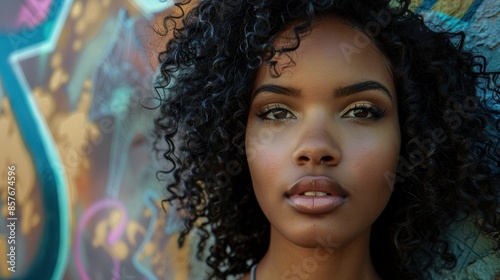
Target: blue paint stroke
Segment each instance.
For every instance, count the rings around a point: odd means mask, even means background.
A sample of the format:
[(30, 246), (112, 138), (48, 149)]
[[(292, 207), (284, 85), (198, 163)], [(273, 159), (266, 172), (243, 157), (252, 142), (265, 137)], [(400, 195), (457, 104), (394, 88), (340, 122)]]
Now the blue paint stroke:
[(172, 7), (175, 1), (171, 0), (166, 1), (162, 0), (130, 0), (130, 4), (131, 3), (139, 9), (144, 16), (149, 17), (156, 13), (161, 12)]
[(467, 21), (467, 22), (471, 20), (476, 11), (483, 2), (485, 0), (475, 0), (470, 6), (466, 13), (465, 14), (462, 18), (463, 21)]
[(61, 31), (73, 1), (55, 0), (49, 10), (49, 14), (44, 22), (33, 28), (24, 27), (15, 32), (0, 33), (0, 72), (6, 96), (10, 102), (12, 110), (25, 144), (32, 158), (41, 189), (45, 220), (39, 246), (31, 266), (25, 275), (13, 277), (9, 279), (61, 279), (67, 262), (69, 247), (69, 218), (68, 214), (69, 204), (66, 179), (63, 166), (54, 141), (41, 113), (34, 99), (30, 88), (18, 62), (42, 53), (47, 53), (54, 50)]
[[(99, 33), (94, 40), (86, 44), (85, 48), (77, 60), (75, 65), (79, 65), (74, 70), (72, 79), (68, 83), (67, 87), (68, 97), (68, 105), (71, 110), (75, 110), (80, 99), (81, 95), (81, 90), (85, 80), (94, 69), (98, 68), (99, 64), (107, 57), (118, 39), (119, 31), (122, 23), (126, 15), (127, 14), (122, 8), (115, 19), (114, 17), (109, 18), (101, 28)], [(91, 97), (95, 98), (96, 94)]]
[(151, 212), (150, 222), (143, 240), (134, 255), (132, 259), (133, 264), (136, 269), (141, 273), (147, 277), (147, 279), (152, 279), (157, 280), (156, 276), (147, 268), (142, 265), (139, 261), (139, 254), (144, 251), (145, 247), (152, 237), (155, 229), (155, 224), (157, 220), (158, 216), (157, 208), (150, 200), (158, 200), (159, 196), (155, 193), (150, 190), (147, 190), (144, 195), (143, 200), (145, 204)]
[(423, 11), (427, 10), (431, 10), (434, 5), (439, 1), (437, 0), (424, 0), (416, 9), (416, 13), (421, 13)]

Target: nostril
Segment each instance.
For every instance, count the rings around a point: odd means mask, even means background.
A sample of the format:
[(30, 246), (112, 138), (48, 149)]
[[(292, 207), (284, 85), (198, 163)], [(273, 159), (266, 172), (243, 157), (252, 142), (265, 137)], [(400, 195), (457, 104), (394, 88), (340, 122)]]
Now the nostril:
[(305, 162), (309, 161), (309, 158), (306, 156), (300, 156), (298, 160), (301, 162)]
[(321, 159), (320, 163), (328, 163), (332, 161), (333, 161), (333, 157), (331, 156), (323, 156)]

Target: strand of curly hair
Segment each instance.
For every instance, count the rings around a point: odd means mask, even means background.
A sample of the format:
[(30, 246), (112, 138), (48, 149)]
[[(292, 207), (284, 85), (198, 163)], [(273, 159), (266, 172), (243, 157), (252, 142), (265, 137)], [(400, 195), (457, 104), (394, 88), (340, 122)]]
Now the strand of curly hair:
[[(324, 16), (340, 17), (368, 34), (390, 61), (398, 96), (402, 141), (402, 147), (394, 192), (387, 207), (373, 226), (371, 244), (372, 259), (377, 270), (384, 279), (430, 279), (429, 269), (436, 267), (452, 269), (457, 261), (442, 234), (453, 221), (466, 217), (472, 219), (481, 233), (497, 242), (496, 250), (500, 249), (500, 150), (499, 145), (500, 125), (498, 73), (486, 72), (484, 58), (464, 49), (464, 33), (433, 32), (425, 25), (422, 18), (409, 10), (409, 1), (399, 1), (391, 6), (389, 1), (322, 0), (318, 1), (234, 1), (201, 1), (188, 12), (184, 9), (190, 1), (175, 4), (177, 15), (171, 14), (164, 20), (165, 33), (173, 37), (159, 57), (161, 64), (161, 79), (157, 90), (164, 90), (160, 117), (155, 120), (157, 137), (156, 144), (169, 166), (158, 173), (170, 175), (171, 180), (166, 186), (168, 196), (164, 201), (176, 206), (183, 216), (185, 226), (178, 241), (181, 247), (190, 232), (195, 231), (199, 234), (198, 257), (203, 258), (206, 247), (210, 244), (206, 262), (212, 270), (209, 278), (221, 279), (246, 273), (265, 253), (269, 244), (269, 223), (258, 206), (252, 187), (245, 155), (244, 139), (250, 100), (250, 90), (257, 69), (262, 65), (274, 66), (270, 60), (277, 53), (287, 53), (296, 49), (316, 18)], [(285, 49), (275, 49), (273, 42), (279, 32), (292, 26), (294, 44)], [(366, 28), (378, 23), (379, 30)], [(378, 15), (389, 15), (385, 23)]]

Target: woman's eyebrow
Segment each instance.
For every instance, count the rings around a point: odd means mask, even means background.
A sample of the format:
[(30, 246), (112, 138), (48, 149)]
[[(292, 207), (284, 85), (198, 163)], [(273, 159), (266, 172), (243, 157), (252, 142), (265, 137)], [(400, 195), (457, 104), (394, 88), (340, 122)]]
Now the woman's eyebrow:
[(255, 98), (256, 95), (262, 92), (269, 92), (292, 97), (299, 97), (300, 95), (300, 91), (294, 88), (285, 87), (273, 84), (264, 84), (260, 86), (253, 92), (252, 98)]
[(388, 88), (383, 85), (380, 83), (375, 81), (369, 80), (370, 81), (365, 81), (338, 88), (338, 89), (335, 90), (335, 96), (339, 98), (345, 97), (354, 94), (369, 90), (377, 90), (383, 93), (387, 96), (388, 96), (392, 103), (393, 99), (393, 98)]
[[(335, 90), (335, 96), (338, 98), (346, 97), (351, 95), (365, 91), (372, 90), (377, 90), (385, 94), (392, 102), (393, 100), (392, 96), (388, 88), (380, 83), (375, 81), (370, 80), (352, 84), (347, 86), (341, 87)], [(258, 94), (264, 92), (269, 92), (292, 97), (300, 97), (300, 90), (294, 88), (284, 87), (279, 85), (273, 84), (264, 84), (260, 86), (253, 92), (252, 99)]]

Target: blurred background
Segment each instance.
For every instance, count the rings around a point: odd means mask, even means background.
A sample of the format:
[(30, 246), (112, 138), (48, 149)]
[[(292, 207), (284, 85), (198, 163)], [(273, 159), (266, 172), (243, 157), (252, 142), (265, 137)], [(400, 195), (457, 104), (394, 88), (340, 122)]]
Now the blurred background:
[[(176, 238), (181, 224), (175, 212), (161, 206), (164, 182), (158, 180), (155, 172), (162, 167), (152, 150), (151, 135), (155, 110), (144, 108), (155, 106), (153, 83), (158, 64), (157, 55), (165, 46), (166, 38), (158, 35), (154, 30), (161, 30), (163, 17), (171, 11), (173, 2), (158, 0), (0, 0), (0, 278), (8, 279), (196, 279), (197, 272), (190, 241), (181, 250), (176, 247)], [(462, 30), (468, 33), (467, 45), (488, 58), (490, 70), (500, 70), (500, 21), (500, 5), (498, 0), (423, 0), (413, 2), (412, 8), (421, 13), (438, 28), (455, 31)], [(15, 245), (15, 268), (10, 263), (11, 245)], [(15, 199), (15, 209), (7, 204), (9, 195)], [(10, 195), (9, 183), (15, 187), (15, 196)], [(15, 244), (8, 242), (14, 233)], [(7, 226), (15, 223), (15, 232)]]

